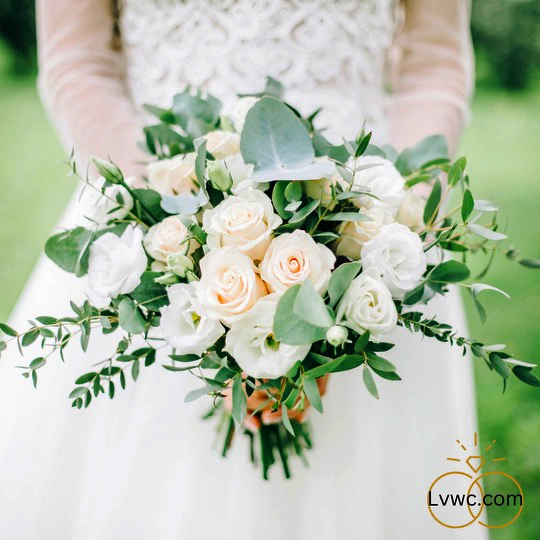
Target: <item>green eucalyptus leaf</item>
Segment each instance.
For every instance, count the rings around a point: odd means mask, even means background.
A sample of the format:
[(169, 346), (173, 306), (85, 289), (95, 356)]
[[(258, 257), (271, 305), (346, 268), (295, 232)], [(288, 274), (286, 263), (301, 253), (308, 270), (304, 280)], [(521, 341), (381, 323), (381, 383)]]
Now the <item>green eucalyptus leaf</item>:
[(357, 262), (351, 262), (349, 263), (345, 263), (341, 265), (332, 273), (328, 286), (328, 293), (330, 300), (330, 306), (334, 307), (349, 287), (361, 269), (361, 263)]
[(474, 199), (470, 190), (466, 189), (463, 195), (461, 214), (463, 222), (466, 222), (469, 217), (474, 209)]
[(470, 231), (476, 235), (489, 240), (496, 241), (500, 241), (508, 238), (507, 235), (492, 230), (477, 224), (471, 224), (473, 223), (467, 225), (467, 227)]
[(424, 209), (423, 220), (426, 225), (431, 225), (437, 216), (437, 210), (441, 201), (442, 191), (441, 183), (439, 179), (436, 179), (431, 192), (429, 196)]
[(303, 381), (303, 388), (307, 398), (315, 410), (322, 414), (323, 412), (323, 406), (318, 385), (314, 378), (305, 378)]
[(144, 332), (146, 328), (146, 323), (135, 303), (130, 298), (123, 298), (120, 303), (118, 308), (119, 316), (119, 324), (124, 330), (132, 334), (140, 334)]
[(470, 278), (470, 270), (465, 264), (454, 260), (449, 260), (438, 265), (431, 271), (427, 277), (428, 281), (449, 283), (460, 282)]
[(77, 228), (62, 232), (49, 238), (45, 245), (45, 254), (58, 266), (68, 272), (73, 273), (79, 277), (84, 276), (88, 270), (88, 263), (91, 244), (95, 238), (94, 233), (82, 227), (75, 227)]
[(327, 329), (334, 324), (335, 320), (330, 314), (323, 300), (308, 278), (301, 286), (296, 296), (293, 306), (293, 313), (305, 321), (314, 326)]

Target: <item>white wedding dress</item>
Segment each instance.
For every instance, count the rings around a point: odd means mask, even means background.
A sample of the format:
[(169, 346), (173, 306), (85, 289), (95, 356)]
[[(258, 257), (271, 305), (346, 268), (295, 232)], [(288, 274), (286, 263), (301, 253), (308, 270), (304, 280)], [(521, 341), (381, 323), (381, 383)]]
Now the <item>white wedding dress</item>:
[[(456, 438), (471, 439), (476, 426), (471, 360), (457, 349), (398, 330), (392, 338), (399, 344), (388, 356), (397, 366), (403, 382), (378, 381), (381, 398), (375, 401), (363, 387), (360, 370), (332, 376), (324, 401), (325, 415), (311, 414), (315, 447), (306, 470), (299, 461), (293, 461), (293, 480), (285, 481), (277, 465), (267, 483), (249, 463), (245, 441), (239, 439), (227, 460), (213, 446), (213, 425), (199, 418), (210, 402), (182, 403), (186, 392), (198, 383), (192, 376), (166, 372), (157, 364), (142, 370), (139, 380), (118, 393), (112, 402), (102, 396), (86, 410), (73, 410), (67, 397), (77, 376), (110, 353), (115, 341), (96, 335), (86, 356), (72, 346), (64, 364), (56, 358), (41, 370), (37, 391), (13, 367), (22, 363), (15, 350), (1, 359), (0, 377), (0, 538), (13, 540), (116, 539), (292, 539), (299, 540), (485, 538), (485, 529), (476, 525), (455, 532), (440, 526), (430, 517), (426, 505), (426, 490), (437, 475), (448, 470), (446, 457), (453, 454)], [(42, 93), (67, 147), (74, 145), (81, 161), (91, 154), (110, 155), (128, 171), (137, 171), (135, 142), (140, 138), (140, 104), (147, 102), (164, 105), (187, 84), (204, 87), (227, 103), (237, 93), (261, 89), (267, 74), (278, 78), (289, 90), (288, 99), (307, 113), (323, 104), (320, 124), (333, 128), (328, 133), (354, 134), (365, 118), (380, 140), (404, 146), (434, 132), (444, 132), (454, 148), (467, 105), (471, 71), (466, 0), (408, 0), (403, 9), (393, 0), (124, 0), (119, 16), (123, 51), (111, 49), (111, 14), (107, 0), (39, 0), (38, 5)], [(43, 260), (39, 263), (10, 321), (20, 329), (31, 316), (67, 313), (69, 298), (82, 299), (85, 284)], [(440, 318), (465, 331), (459, 298), (454, 294), (429, 306)], [(66, 226), (80, 219), (75, 199), (61, 222)], [(397, 29), (401, 27), (396, 56), (391, 52)], [(392, 63), (393, 95), (387, 93)]]

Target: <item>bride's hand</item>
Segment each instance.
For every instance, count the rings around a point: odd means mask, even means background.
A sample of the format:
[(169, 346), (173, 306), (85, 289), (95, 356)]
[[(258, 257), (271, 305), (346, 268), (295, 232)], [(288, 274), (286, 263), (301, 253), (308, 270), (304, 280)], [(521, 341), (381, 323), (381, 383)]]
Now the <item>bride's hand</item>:
[[(243, 423), (244, 426), (251, 431), (256, 431), (260, 428), (261, 422), (264, 424), (271, 424), (281, 422), (282, 410), (281, 406), (275, 411), (271, 409), (271, 402), (263, 406), (269, 399), (268, 393), (262, 390), (258, 391), (256, 389), (247, 399), (247, 413)], [(302, 422), (306, 411), (310, 406), (309, 400), (306, 399), (304, 411), (301, 412), (295, 409), (289, 411), (288, 415), (291, 420)], [(328, 382), (329, 375), (325, 375), (324, 377), (317, 379), (317, 383), (321, 396), (325, 394), (326, 389)], [(228, 409), (232, 411), (232, 394), (229, 388), (226, 390), (225, 404)], [(259, 409), (260, 414), (252, 415), (252, 413)]]

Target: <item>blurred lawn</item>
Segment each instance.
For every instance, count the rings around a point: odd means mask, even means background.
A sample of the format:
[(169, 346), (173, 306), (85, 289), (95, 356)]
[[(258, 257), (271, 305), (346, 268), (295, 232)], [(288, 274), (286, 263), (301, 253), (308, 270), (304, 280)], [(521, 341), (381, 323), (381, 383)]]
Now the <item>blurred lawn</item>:
[[(2, 122), (0, 128), (0, 245), (3, 251), (0, 266), (0, 320), (6, 320), (38, 256), (40, 249), (59, 217), (74, 187), (74, 180), (66, 177), (67, 167), (59, 162), (66, 158), (46, 119), (37, 97), (33, 80), (15, 80), (3, 75), (0, 53), (0, 102)], [(515, 244), (528, 256), (540, 258), (540, 150), (539, 93), (509, 95), (481, 90), (475, 99), (473, 122), (463, 141), (462, 152), (468, 156), (474, 194), (479, 198), (488, 198), (501, 205), (508, 220), (508, 231)], [(493, 532), (493, 540), (513, 539), (532, 540), (540, 537), (540, 451), (540, 396), (539, 391), (512, 381), (505, 395), (501, 393), (500, 379), (478, 362), (477, 373), (481, 445), (497, 438), (497, 455), (508, 457), (504, 470), (515, 476), (524, 489), (526, 503), (522, 517), (511, 527)], [(505, 343), (522, 360), (538, 360), (540, 347), (539, 319), (540, 274), (498, 258), (492, 270), (489, 282), (511, 293), (512, 301), (508, 302), (498, 295), (485, 294), (484, 302), (490, 315), (483, 327), (469, 302), (471, 333), (488, 343)]]

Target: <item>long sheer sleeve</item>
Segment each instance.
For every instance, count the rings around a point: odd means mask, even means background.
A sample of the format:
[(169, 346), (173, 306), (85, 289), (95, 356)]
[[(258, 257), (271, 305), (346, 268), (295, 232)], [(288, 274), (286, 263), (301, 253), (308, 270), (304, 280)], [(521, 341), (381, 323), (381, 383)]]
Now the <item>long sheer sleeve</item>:
[(470, 0), (404, 0), (405, 20), (398, 44), (400, 56), (394, 78), (394, 90), (390, 117), (392, 143), (399, 148), (410, 146), (425, 136), (437, 133), (443, 134), (447, 139), (451, 153), (455, 152), (459, 137), (468, 114), (469, 102), (473, 87), (474, 65), (470, 35)]
[(138, 161), (145, 158), (137, 148), (137, 141), (141, 139), (140, 121), (127, 93), (123, 76), (123, 55), (112, 48), (112, 32), (113, 24), (110, 0), (37, 0), (39, 56), (39, 88), (42, 98), (66, 148), (75, 148), (77, 160), (84, 162), (92, 155), (103, 157), (109, 156), (128, 174), (135, 174), (139, 169)]

